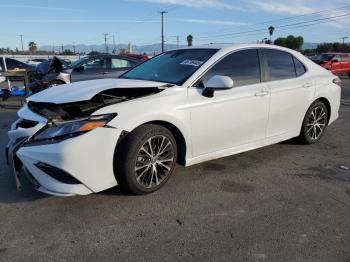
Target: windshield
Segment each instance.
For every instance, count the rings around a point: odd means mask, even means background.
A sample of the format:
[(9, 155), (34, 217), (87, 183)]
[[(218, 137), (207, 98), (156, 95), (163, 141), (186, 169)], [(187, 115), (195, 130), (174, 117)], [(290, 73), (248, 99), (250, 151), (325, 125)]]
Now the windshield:
[(183, 50), (176, 50), (163, 53), (147, 61), (124, 74), (120, 78), (155, 81), (181, 85), (204, 63), (218, 51), (217, 49), (185, 49)]
[(317, 61), (327, 61), (331, 60), (334, 56), (334, 54), (318, 54), (320, 55), (316, 55), (312, 60)]

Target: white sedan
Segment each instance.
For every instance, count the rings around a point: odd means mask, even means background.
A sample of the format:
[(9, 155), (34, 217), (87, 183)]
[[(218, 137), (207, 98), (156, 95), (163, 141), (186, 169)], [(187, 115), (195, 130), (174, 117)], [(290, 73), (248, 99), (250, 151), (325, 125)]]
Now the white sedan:
[(337, 119), (340, 105), (340, 80), (330, 72), (317, 65), (299, 53), (288, 49), (269, 45), (249, 44), (216, 47), (212, 46), (174, 50), (163, 53), (127, 72), (119, 79), (106, 79), (80, 82), (54, 87), (29, 97), (25, 106), (18, 112), (19, 118), (12, 126), (9, 135), (10, 140), (7, 151), (10, 165), (14, 168), (16, 187), (20, 188), (23, 173), (33, 183), (38, 190), (49, 194), (62, 196), (83, 195), (101, 191), (118, 185), (136, 194), (150, 193), (162, 187), (170, 177), (176, 163), (187, 166), (273, 144), (296, 137), (308, 145), (321, 139), (328, 125)]

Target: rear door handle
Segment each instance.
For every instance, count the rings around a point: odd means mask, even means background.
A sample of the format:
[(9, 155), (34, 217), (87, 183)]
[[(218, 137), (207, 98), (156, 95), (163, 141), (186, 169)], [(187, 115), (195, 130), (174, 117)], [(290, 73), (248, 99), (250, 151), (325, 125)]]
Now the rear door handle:
[(265, 96), (269, 94), (269, 92), (264, 90), (265, 91), (260, 91), (256, 93), (255, 92), (255, 96), (259, 96), (260, 97)]

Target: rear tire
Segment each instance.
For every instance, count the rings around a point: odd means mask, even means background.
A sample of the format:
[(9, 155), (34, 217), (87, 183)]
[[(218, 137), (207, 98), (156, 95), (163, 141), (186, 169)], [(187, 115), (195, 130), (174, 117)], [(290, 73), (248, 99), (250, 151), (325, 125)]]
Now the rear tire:
[(327, 108), (325, 104), (321, 101), (317, 100), (310, 106), (304, 118), (301, 130), (299, 137), (300, 141), (305, 144), (312, 144), (317, 142), (320, 140), (324, 133), (328, 124), (328, 119), (329, 113)]
[(136, 129), (119, 143), (115, 156), (115, 173), (118, 184), (125, 190), (132, 193), (141, 195), (156, 191), (164, 185), (170, 177), (173, 171), (177, 158), (177, 147), (175, 138), (169, 130), (161, 126), (152, 124), (145, 124)]

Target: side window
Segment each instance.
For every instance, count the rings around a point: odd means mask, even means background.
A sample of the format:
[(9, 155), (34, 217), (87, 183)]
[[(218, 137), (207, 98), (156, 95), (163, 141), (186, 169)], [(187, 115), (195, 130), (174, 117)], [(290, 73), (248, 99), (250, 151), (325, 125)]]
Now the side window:
[(306, 71), (306, 69), (303, 63), (300, 62), (297, 58), (293, 57), (294, 61), (296, 75), (299, 76), (303, 75)]
[(265, 60), (267, 65), (267, 69), (269, 73), (269, 79), (270, 81), (287, 79), (294, 78), (296, 77), (296, 73), (295, 69), (292, 55), (286, 52), (278, 50), (268, 49), (263, 49), (263, 52)]
[(133, 66), (132, 65), (130, 61), (122, 59), (116, 58), (112, 58), (111, 61), (111, 68), (114, 69), (129, 67)]
[(341, 62), (341, 57), (338, 55), (334, 56), (332, 59), (332, 61), (335, 60), (338, 62)]
[(201, 79), (202, 85), (206, 83), (212, 76), (218, 75), (227, 76), (231, 77), (234, 82), (234, 86), (241, 86), (253, 84), (261, 82), (260, 67), (258, 53), (257, 49), (248, 49), (246, 50), (238, 51), (231, 54), (224, 58), (211, 68)]
[(106, 69), (106, 59), (102, 58), (94, 58), (96, 59), (91, 59), (81, 65), (83, 66), (85, 70), (88, 69)]
[(341, 62), (349, 62), (349, 57), (346, 55), (342, 55), (341, 58)]

